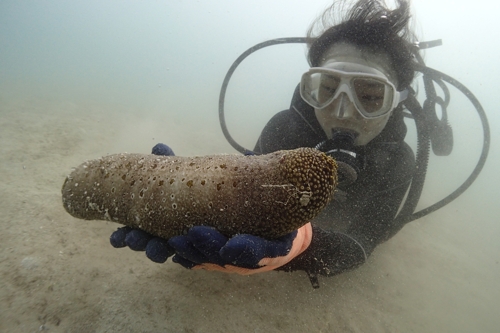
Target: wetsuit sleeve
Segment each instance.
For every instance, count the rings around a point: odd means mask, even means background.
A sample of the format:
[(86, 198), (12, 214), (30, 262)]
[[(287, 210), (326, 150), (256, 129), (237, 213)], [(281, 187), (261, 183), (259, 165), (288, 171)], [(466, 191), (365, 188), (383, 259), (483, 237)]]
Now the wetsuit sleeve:
[[(313, 234), (311, 243), (308, 249), (292, 261), (279, 269), (287, 271), (303, 270), (311, 274), (318, 274), (330, 276), (355, 268), (364, 263), (373, 250), (392, 235), (394, 230), (398, 230), (402, 227), (394, 224), (396, 214), (410, 183), (413, 165), (413, 152), (404, 144), (391, 152), (392, 158), (381, 157), (390, 163), (380, 166), (370, 165), (371, 170), (376, 172), (367, 175), (356, 186), (358, 188), (347, 194), (346, 200), (328, 207), (331, 211), (328, 218), (341, 220), (348, 225), (344, 232), (330, 230), (313, 222)], [(380, 152), (374, 151), (374, 156), (380, 156)], [(394, 172), (386, 172), (386, 167)]]
[(313, 225), (313, 234), (311, 243), (307, 250), (287, 264), (276, 269), (289, 272), (300, 270), (305, 271), (309, 274), (318, 274), (326, 276), (332, 276), (356, 267), (364, 263), (368, 255), (362, 247), (352, 238), (345, 234), (327, 231), (319, 227)]
[[(393, 222), (400, 202), (406, 191), (406, 187), (402, 186), (391, 194), (401, 199), (389, 202), (387, 195), (384, 202), (380, 202), (376, 210), (367, 207), (378, 205), (375, 201), (368, 203), (361, 214), (352, 217), (348, 223), (350, 226), (346, 232), (331, 231), (313, 224), (313, 234), (311, 243), (307, 250), (288, 264), (280, 268), (280, 270), (289, 271), (302, 270), (312, 274), (319, 274), (329, 276), (338, 274), (357, 267), (365, 262), (377, 245), (385, 241), (394, 227)], [(365, 212), (368, 210), (372, 212), (371, 216)]]

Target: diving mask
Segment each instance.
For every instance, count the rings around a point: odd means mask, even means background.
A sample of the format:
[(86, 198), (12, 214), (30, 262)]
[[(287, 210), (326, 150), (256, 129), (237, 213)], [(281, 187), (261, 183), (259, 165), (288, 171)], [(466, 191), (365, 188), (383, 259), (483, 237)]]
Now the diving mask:
[(408, 94), (407, 90), (399, 92), (394, 85), (383, 73), (372, 67), (354, 63), (340, 62), (334, 64), (336, 68), (317, 67), (313, 67), (301, 76), (300, 93), (303, 100), (316, 109), (323, 109), (332, 103), (341, 93), (345, 93), (356, 108), (363, 117), (368, 119), (381, 117), (391, 111), (401, 102), (405, 100)]

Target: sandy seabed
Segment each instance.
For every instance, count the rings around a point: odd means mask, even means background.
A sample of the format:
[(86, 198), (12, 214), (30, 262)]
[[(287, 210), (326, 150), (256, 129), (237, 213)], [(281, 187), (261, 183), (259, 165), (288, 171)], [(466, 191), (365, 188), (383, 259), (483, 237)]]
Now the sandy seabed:
[(110, 247), (109, 236), (119, 226), (111, 222), (77, 220), (65, 212), (62, 206), (60, 190), (65, 177), (73, 167), (88, 159), (123, 151), (148, 153), (155, 143), (162, 141), (171, 145), (179, 156), (231, 151), (216, 126), (212, 132), (199, 128), (196, 135), (189, 135), (183, 118), (160, 115), (143, 116), (121, 109), (51, 100), (2, 97), (0, 108), (0, 281), (0, 332), (356, 332), (498, 332), (500, 325), (500, 299), (499, 228), (495, 222), (498, 217), (480, 213), (488, 208), (470, 202), (474, 194), (465, 196), (438, 212), (408, 225), (390, 241), (378, 247), (367, 263), (357, 270), (330, 278), (320, 278), (321, 288), (314, 291), (304, 273), (272, 272), (249, 277), (187, 270), (169, 261), (162, 265), (152, 263), (141, 253)]

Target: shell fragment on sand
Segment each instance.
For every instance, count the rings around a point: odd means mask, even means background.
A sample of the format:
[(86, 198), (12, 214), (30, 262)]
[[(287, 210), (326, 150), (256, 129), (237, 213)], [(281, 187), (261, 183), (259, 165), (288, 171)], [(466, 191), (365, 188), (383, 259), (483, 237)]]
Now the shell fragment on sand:
[(337, 182), (337, 165), (332, 158), (313, 148), (300, 148), (295, 150), (279, 151), (270, 154), (255, 156), (229, 155), (215, 155), (191, 157), (165, 156), (134, 154), (116, 154), (88, 161), (77, 167), (66, 179), (62, 188), (63, 207), (74, 217), (89, 220), (107, 220), (143, 230), (159, 237), (168, 238), (182, 234), (189, 228), (196, 225), (206, 225), (214, 227), (228, 237), (243, 232), (267, 238), (276, 238), (295, 230), (315, 217), (331, 199)]

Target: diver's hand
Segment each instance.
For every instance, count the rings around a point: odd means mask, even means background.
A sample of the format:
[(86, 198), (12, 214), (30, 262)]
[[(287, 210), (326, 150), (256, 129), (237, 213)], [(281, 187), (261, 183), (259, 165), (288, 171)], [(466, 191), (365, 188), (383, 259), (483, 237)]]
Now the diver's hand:
[(171, 256), (175, 253), (174, 248), (170, 247), (166, 239), (154, 236), (141, 230), (128, 227), (122, 227), (111, 234), (110, 241), (111, 245), (116, 248), (120, 248), (128, 246), (131, 249), (137, 251), (145, 251), (148, 258), (154, 262), (163, 263)]
[(301, 253), (309, 246), (312, 235), (311, 225), (309, 223), (296, 231), (275, 240), (267, 240), (263, 238), (247, 234), (239, 234), (229, 239), (213, 228), (205, 226), (196, 226), (191, 228), (186, 235), (178, 236), (169, 239), (168, 244), (176, 251), (172, 261), (190, 269), (200, 269), (213, 270), (246, 275), (272, 270), (284, 265)]
[(186, 268), (213, 270), (246, 275), (272, 270), (284, 265), (301, 253), (309, 246), (312, 235), (311, 225), (310, 222), (296, 231), (275, 240), (270, 240), (247, 234), (239, 234), (229, 239), (213, 228), (205, 226), (196, 226), (191, 228), (186, 235), (173, 237), (168, 240), (154, 236), (141, 230), (126, 227), (122, 227), (113, 232), (110, 238), (111, 245), (116, 248), (122, 248), (127, 246), (131, 249), (137, 251), (145, 251), (148, 258), (157, 263), (164, 263), (170, 256), (174, 255), (172, 261), (180, 264)]

